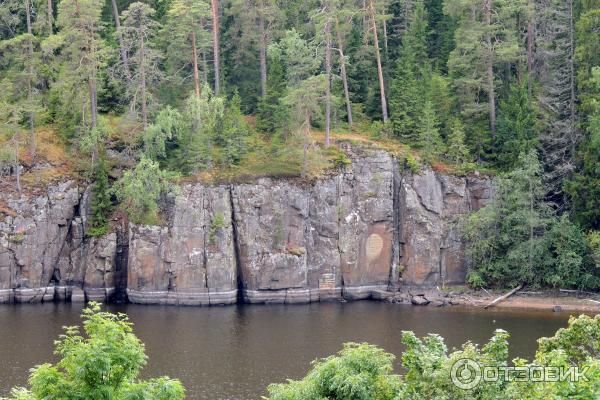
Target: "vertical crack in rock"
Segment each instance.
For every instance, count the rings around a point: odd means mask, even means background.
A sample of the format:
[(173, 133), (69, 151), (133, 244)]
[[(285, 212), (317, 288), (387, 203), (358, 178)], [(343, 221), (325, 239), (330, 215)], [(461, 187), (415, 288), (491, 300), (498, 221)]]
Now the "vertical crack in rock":
[(244, 280), (244, 276), (240, 258), (240, 245), (238, 235), (238, 230), (236, 214), (234, 200), (234, 190), (233, 185), (230, 184), (228, 190), (229, 188), (229, 194), (230, 208), (231, 214), (230, 214), (232, 229), (233, 244), (234, 250), (235, 261), (236, 275), (237, 297), (238, 302), (243, 302)]

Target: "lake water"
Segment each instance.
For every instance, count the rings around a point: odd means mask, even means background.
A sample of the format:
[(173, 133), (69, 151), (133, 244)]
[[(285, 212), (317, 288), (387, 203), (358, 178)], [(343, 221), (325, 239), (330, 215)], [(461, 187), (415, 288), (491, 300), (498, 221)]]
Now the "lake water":
[[(204, 308), (188, 307), (123, 305), (110, 305), (109, 310), (126, 312), (134, 323), (136, 333), (145, 343), (150, 360), (143, 373), (147, 377), (165, 375), (179, 378), (186, 387), (189, 399), (260, 399), (269, 383), (302, 377), (309, 368), (310, 361), (339, 351), (343, 343), (367, 341), (399, 356), (402, 350), (400, 339), (402, 330), (411, 330), (420, 335), (435, 333), (443, 335), (449, 348), (456, 347), (468, 340), (481, 344), (488, 340), (495, 329), (501, 328), (510, 332), (511, 356), (531, 357), (535, 353), (537, 337), (552, 335), (557, 329), (566, 325), (569, 314), (559, 313), (469, 309), (456, 307), (441, 308), (408, 306), (366, 301), (347, 303), (317, 303), (306, 305), (244, 305)], [(80, 324), (81, 305), (58, 303), (44, 304), (0, 305), (0, 396), (8, 394), (10, 386), (25, 385), (29, 368), (37, 364), (56, 360), (52, 354), (53, 342), (62, 331), (62, 326)]]

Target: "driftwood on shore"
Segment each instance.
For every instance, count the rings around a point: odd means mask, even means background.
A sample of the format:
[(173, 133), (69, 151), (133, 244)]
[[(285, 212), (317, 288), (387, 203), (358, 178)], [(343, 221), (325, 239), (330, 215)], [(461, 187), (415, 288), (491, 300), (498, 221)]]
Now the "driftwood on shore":
[(597, 295), (598, 293), (591, 292), (579, 290), (565, 289), (559, 289), (560, 292), (567, 293), (583, 294), (590, 295)]
[(497, 304), (511, 296), (524, 287), (522, 283), (521, 284), (507, 293), (497, 298), (490, 303), (484, 306), (483, 308), (486, 309)]

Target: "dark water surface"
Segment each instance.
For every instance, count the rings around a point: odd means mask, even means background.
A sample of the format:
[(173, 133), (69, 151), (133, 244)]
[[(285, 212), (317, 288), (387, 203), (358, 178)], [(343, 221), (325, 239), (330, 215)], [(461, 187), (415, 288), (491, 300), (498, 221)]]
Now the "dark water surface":
[[(402, 330), (411, 330), (420, 335), (435, 333), (443, 335), (449, 348), (456, 347), (468, 340), (481, 344), (487, 340), (498, 327), (511, 332), (511, 356), (531, 357), (535, 351), (537, 337), (551, 335), (559, 328), (566, 325), (568, 313), (533, 312), (404, 306), (377, 302), (362, 301), (351, 303), (319, 303), (307, 305), (246, 305), (207, 308), (160, 306), (111, 305), (109, 310), (127, 312), (135, 325), (135, 332), (145, 343), (150, 360), (143, 373), (145, 377), (164, 375), (180, 378), (187, 389), (188, 399), (259, 399), (269, 382), (283, 382), (287, 378), (300, 378), (308, 370), (310, 361), (337, 352), (345, 341), (373, 343), (398, 356), (401, 352), (400, 336)], [(53, 342), (62, 331), (62, 326), (79, 324), (80, 305), (53, 303), (32, 305), (0, 305), (0, 396), (8, 394), (10, 386), (25, 385), (29, 368), (37, 364), (54, 360), (52, 353)]]

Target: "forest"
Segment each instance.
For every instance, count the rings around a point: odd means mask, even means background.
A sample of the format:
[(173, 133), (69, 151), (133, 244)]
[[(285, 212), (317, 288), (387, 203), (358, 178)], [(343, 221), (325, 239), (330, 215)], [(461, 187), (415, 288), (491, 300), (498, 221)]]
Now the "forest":
[[(571, 287), (588, 290), (600, 289), (600, 0), (144, 0), (3, 0), (0, 13), (0, 175), (10, 190), (24, 191), (54, 174), (72, 174), (94, 182), (92, 235), (103, 235), (117, 203), (134, 222), (159, 223), (161, 196), (175, 189), (173, 182), (189, 179), (233, 179), (254, 175), (316, 177), (326, 167), (342, 168), (349, 160), (334, 144), (336, 138), (373, 141), (401, 153), (404, 167), (417, 173), (424, 164), (457, 174), (482, 173), (494, 176), (496, 196), (491, 204), (461, 221), (471, 266), (468, 282), (475, 287), (508, 287), (523, 283), (538, 287)], [(69, 160), (69, 169), (40, 172), (58, 156)]]

